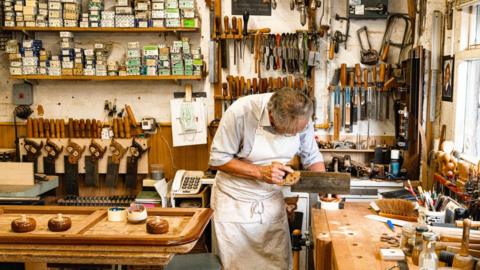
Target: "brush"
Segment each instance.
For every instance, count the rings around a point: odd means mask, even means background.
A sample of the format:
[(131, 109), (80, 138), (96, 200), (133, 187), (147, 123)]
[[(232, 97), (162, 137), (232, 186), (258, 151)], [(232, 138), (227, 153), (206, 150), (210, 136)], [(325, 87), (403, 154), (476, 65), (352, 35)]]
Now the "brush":
[(380, 216), (398, 219), (408, 221), (413, 221), (413, 222), (417, 221), (417, 216), (415, 212), (415, 205), (411, 202), (407, 200), (399, 199), (382, 199), (374, 202), (378, 207)]

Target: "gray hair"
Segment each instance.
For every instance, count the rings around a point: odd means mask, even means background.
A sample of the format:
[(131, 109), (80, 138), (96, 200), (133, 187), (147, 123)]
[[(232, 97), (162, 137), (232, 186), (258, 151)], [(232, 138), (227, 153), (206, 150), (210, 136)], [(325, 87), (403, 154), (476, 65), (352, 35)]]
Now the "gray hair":
[(312, 116), (313, 112), (313, 101), (303, 93), (289, 88), (284, 88), (275, 92), (269, 101), (268, 106), (269, 113), (274, 123), (276, 129), (279, 129), (285, 131), (290, 131), (295, 128), (296, 122), (300, 120), (306, 120)]

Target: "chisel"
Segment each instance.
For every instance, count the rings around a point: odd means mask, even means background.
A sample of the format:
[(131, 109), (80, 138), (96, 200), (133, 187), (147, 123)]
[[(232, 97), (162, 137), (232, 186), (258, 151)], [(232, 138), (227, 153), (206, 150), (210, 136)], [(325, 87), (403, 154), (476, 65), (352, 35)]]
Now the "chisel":
[(44, 132), (45, 138), (50, 138), (50, 128), (49, 121), (50, 120), (46, 119), (44, 121)]
[(131, 138), (131, 130), (130, 123), (128, 117), (129, 116), (127, 116), (123, 118), (123, 121), (125, 133), (125, 137), (127, 138)]
[(123, 120), (121, 118), (117, 118), (117, 123), (120, 136), (120, 138), (125, 138), (125, 134)]
[(367, 68), (365, 68), (363, 72), (364, 78), (363, 78), (362, 97), (362, 120), (368, 119), (369, 117), (368, 113), (367, 112), (367, 90), (369, 86), (368, 83), (368, 74), (369, 72)]
[[(243, 42), (242, 41), (243, 45), (242, 54), (245, 55), (245, 51), (246, 43), (248, 36), (248, 24), (250, 15), (249, 11), (245, 10), (243, 16), (243, 30), (242, 34)], [(253, 53), (253, 51), (250, 52)], [(244, 61), (244, 58), (243, 59)]]
[(342, 65), (341, 63), (340, 74), (340, 81), (342, 92), (341, 90), (340, 99), (341, 113), (340, 117), (342, 125), (340, 126), (345, 127), (345, 111), (346, 107), (345, 100), (346, 102), (345, 96), (345, 92), (347, 85), (347, 66), (344, 62)]
[(32, 119), (32, 137), (34, 138), (38, 138), (39, 134), (38, 129), (38, 119), (34, 118), (36, 119)]
[(225, 112), (227, 110), (228, 106), (226, 103), (227, 102), (228, 94), (228, 89), (230, 89), (230, 91), (233, 91), (232, 86), (233, 86), (231, 82), (231, 78), (227, 78), (228, 81), (229, 79), (229, 83), (222, 83), (222, 94), (223, 98), (222, 102), (223, 106), (221, 107), (223, 107), (222, 111)]
[(118, 122), (116, 118), (114, 118), (113, 121), (113, 128), (112, 126), (113, 133), (115, 138), (119, 138), (120, 136), (119, 137), (118, 126)]
[(383, 121), (385, 115), (383, 111), (384, 109), (384, 103), (385, 105), (384, 99), (385, 93), (383, 88), (384, 88), (385, 77), (386, 69), (386, 65), (382, 63), (381, 65), (380, 63), (379, 73), (379, 77), (377, 83), (378, 97), (379, 103), (377, 103), (378, 107), (379, 116), (379, 120)]
[(80, 138), (80, 136), (79, 121), (77, 120), (73, 120), (74, 135), (73, 138)]
[(60, 119), (56, 119), (55, 121), (56, 129), (56, 137), (58, 138), (62, 138), (61, 135), (61, 123)]
[(354, 111), (354, 116), (355, 120), (354, 123), (357, 121), (358, 125), (361, 120), (361, 93), (362, 95), (361, 86), (361, 79), (362, 73), (361, 69), (360, 64), (356, 64), (355, 66), (355, 70), (356, 82), (354, 93), (355, 101), (354, 99), (355, 104)]
[(354, 72), (350, 72), (349, 75), (349, 85), (346, 86), (345, 91), (345, 132), (350, 133), (352, 132), (352, 123), (351, 119), (352, 109), (351, 95), (352, 89), (354, 85)]
[(243, 29), (242, 20), (239, 16), (237, 19), (236, 17), (237, 23), (237, 29), (238, 27), (237, 35), (235, 38), (235, 47), (238, 47), (238, 54), (241, 60), (242, 58), (243, 60), (243, 53), (241, 47), (241, 41), (239, 41), (243, 32)]
[(66, 138), (65, 129), (65, 123), (64, 119), (60, 119), (60, 138)]
[(251, 79), (247, 79), (247, 83), (246, 85), (247, 93), (246, 91), (245, 95), (251, 95), (253, 90), (252, 91), (251, 84)]
[(50, 137), (52, 138), (56, 138), (56, 134), (55, 121), (54, 119), (50, 119), (49, 121), (50, 129)]
[(97, 120), (97, 132), (98, 138), (102, 138), (102, 131), (103, 125), (101, 121), (99, 120)]
[(85, 138), (85, 121), (84, 119), (80, 119), (79, 124), (80, 134), (79, 138)]
[(376, 86), (377, 74), (376, 66), (373, 66), (371, 71), (372, 73), (372, 112), (374, 115), (373, 119), (377, 120), (379, 119), (378, 114), (378, 102), (379, 104), (378, 97), (380, 95), (378, 95)]
[(27, 121), (27, 138), (32, 138), (33, 136), (33, 123), (32, 119), (28, 118)]
[(217, 16), (215, 17), (216, 33), (217, 37), (220, 37), (220, 52), (221, 68), (227, 68), (228, 66), (228, 57), (226, 40), (223, 37), (221, 30), (222, 30), (222, 26), (221, 17)]
[(234, 40), (234, 48), (233, 46), (234, 52), (234, 65), (237, 65), (237, 56), (238, 58), (237, 49), (237, 42), (236, 35), (238, 34), (237, 21), (236, 17), (233, 17), (232, 15), (231, 21), (232, 25), (231, 32), (231, 38), (235, 39)]
[(91, 134), (91, 121), (90, 119), (86, 119), (85, 126), (85, 134), (86, 138), (90, 138), (92, 137)]
[(258, 94), (258, 89), (257, 78), (253, 78), (252, 83), (253, 94)]
[(237, 96), (243, 96), (243, 95), (245, 92), (245, 86), (246, 88), (245, 83), (246, 85), (244, 76), (241, 76), (240, 81), (240, 87), (237, 91)]

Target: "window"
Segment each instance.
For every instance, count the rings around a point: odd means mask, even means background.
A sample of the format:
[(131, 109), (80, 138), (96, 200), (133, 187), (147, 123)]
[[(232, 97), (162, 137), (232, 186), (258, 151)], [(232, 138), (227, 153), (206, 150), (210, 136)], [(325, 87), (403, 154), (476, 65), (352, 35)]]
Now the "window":
[(462, 151), (466, 155), (472, 158), (476, 157), (480, 157), (480, 93), (480, 60), (475, 60), (473, 61), (464, 61), (459, 66), (459, 81), (457, 85), (459, 92), (457, 96), (458, 98), (456, 106), (457, 110), (457, 126), (455, 139), (457, 147), (456, 148)]
[(456, 64), (455, 73), (455, 88), (454, 99), (456, 111), (455, 122), (455, 133), (454, 137), (456, 149), (460, 150), (465, 157), (475, 163), (479, 161), (480, 157), (480, 5), (478, 2), (474, 5), (467, 6), (462, 8), (459, 15), (460, 21), (459, 29), (467, 29), (467, 31), (460, 31), (456, 34), (460, 42), (458, 50), (455, 54), (455, 60)]

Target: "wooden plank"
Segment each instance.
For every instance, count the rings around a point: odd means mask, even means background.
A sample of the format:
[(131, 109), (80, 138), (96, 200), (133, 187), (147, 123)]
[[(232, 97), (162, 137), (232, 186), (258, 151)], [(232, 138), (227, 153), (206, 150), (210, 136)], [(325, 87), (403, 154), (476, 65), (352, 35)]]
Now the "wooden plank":
[(47, 263), (40, 263), (26, 262), (25, 265), (25, 270), (48, 270)]
[(175, 28), (157, 27), (140, 28), (130, 27), (90, 27), (86, 28), (78, 27), (2, 27), (3, 30), (8, 31), (28, 31), (51, 32), (69, 31), (74, 32), (118, 32), (127, 33), (150, 32), (196, 32), (200, 30), (200, 28), (191, 28), (179, 27)]
[(28, 186), (34, 186), (34, 168), (33, 163), (4, 162), (0, 162), (0, 192), (2, 192), (2, 185), (12, 185), (21, 186), (19, 185)]
[(312, 209), (312, 226), (313, 234), (315, 238), (314, 251), (314, 262), (316, 270), (330, 270), (332, 263), (332, 247), (329, 227), (328, 226), (328, 222), (326, 217), (325, 210), (319, 209)]
[(155, 76), (144, 76), (140, 75), (130, 76), (62, 76), (40, 75), (11, 75), (10, 77), (13, 79), (28, 80), (80, 80), (103, 81), (146, 81), (169, 80), (202, 80), (202, 76), (177, 75)]
[(325, 194), (329, 193), (334, 194), (350, 194), (350, 181), (351, 175), (347, 173), (318, 172), (305, 171), (301, 171), (301, 177), (299, 182), (291, 187), (292, 192), (299, 192), (320, 193)]

